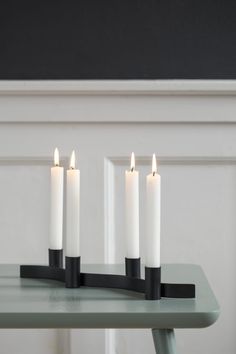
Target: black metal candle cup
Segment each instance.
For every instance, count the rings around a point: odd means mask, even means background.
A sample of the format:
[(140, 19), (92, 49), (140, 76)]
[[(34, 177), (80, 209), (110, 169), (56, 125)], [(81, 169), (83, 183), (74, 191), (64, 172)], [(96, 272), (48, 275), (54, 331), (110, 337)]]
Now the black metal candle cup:
[(66, 261), (65, 268), (65, 286), (68, 288), (76, 288), (80, 287), (80, 257), (65, 257), (65, 263)]
[(159, 300), (161, 297), (161, 268), (159, 267), (145, 267), (145, 296), (147, 300)]
[(63, 249), (50, 249), (48, 250), (49, 260), (49, 265), (50, 267), (63, 268)]
[(126, 276), (136, 278), (141, 278), (141, 269), (140, 271), (141, 259), (139, 258), (125, 258), (125, 270)]

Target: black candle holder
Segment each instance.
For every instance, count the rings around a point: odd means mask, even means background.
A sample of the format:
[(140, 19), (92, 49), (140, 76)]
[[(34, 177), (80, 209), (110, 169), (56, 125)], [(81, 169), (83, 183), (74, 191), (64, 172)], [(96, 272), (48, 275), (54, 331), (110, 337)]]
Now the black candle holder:
[(48, 251), (49, 261), (49, 265), (50, 267), (63, 268), (63, 249), (49, 249)]
[(125, 270), (126, 276), (131, 277), (137, 278), (141, 278), (141, 259), (139, 258), (125, 258)]
[(68, 288), (76, 288), (80, 287), (80, 257), (65, 257), (65, 261), (66, 266), (65, 271), (65, 286)]
[(159, 267), (156, 268), (152, 267), (145, 267), (145, 296), (147, 300), (155, 300), (153, 299), (159, 300), (161, 297), (161, 268)]
[[(195, 284), (175, 284), (161, 283), (161, 268), (155, 268), (145, 267), (145, 279), (141, 279), (140, 274), (140, 259), (130, 259), (126, 258), (125, 262), (126, 268), (126, 275), (107, 274), (87, 273), (80, 272), (80, 257), (66, 257), (65, 267), (67, 268), (63, 269), (60, 262), (52, 262), (53, 256), (51, 255), (49, 266), (31, 265), (20, 265), (20, 277), (23, 278), (48, 279), (64, 282), (67, 288), (78, 288), (82, 286), (110, 288), (121, 289), (133, 291), (145, 294), (146, 300), (158, 300), (163, 297), (176, 298), (195, 298)], [(60, 264), (60, 266), (56, 266), (55, 264)]]

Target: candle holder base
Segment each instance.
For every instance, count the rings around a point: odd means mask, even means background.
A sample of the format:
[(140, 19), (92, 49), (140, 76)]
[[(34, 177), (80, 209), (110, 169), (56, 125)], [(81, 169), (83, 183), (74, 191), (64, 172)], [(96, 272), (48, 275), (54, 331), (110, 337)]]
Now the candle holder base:
[(49, 262), (49, 266), (52, 267), (63, 268), (63, 249), (50, 249), (48, 250)]
[(161, 268), (159, 267), (145, 267), (145, 295), (147, 300), (159, 300), (161, 297)]
[[(147, 285), (153, 277), (148, 280), (131, 277), (124, 275), (84, 273), (79, 271), (77, 267), (79, 262), (78, 261), (72, 262), (72, 268), (77, 271), (77, 278), (72, 277), (72, 284), (74, 284), (74, 279), (78, 279), (79, 286), (108, 288), (121, 289), (132, 291), (145, 294), (148, 301), (147, 290)], [(20, 278), (47, 279), (58, 281), (65, 283), (66, 281), (66, 271), (65, 269), (47, 266), (33, 265), (20, 265)], [(160, 297), (177, 298), (195, 298), (195, 284), (176, 284), (160, 283)], [(71, 284), (71, 279), (67, 281)]]
[(141, 278), (141, 259), (139, 258), (125, 258), (125, 270), (126, 276), (131, 277), (137, 278)]
[(66, 264), (65, 273), (65, 286), (68, 288), (76, 288), (80, 287), (80, 257), (65, 257)]

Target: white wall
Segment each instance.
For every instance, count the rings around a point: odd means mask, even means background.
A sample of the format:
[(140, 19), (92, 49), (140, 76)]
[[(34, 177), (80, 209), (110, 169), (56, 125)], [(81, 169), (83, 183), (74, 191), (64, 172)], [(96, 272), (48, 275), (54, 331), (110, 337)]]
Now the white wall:
[[(236, 123), (236, 86), (234, 82), (192, 82), (94, 83), (49, 83), (17, 83), (1, 82), (0, 90), (0, 263), (42, 263), (47, 261), (48, 236), (49, 180), (51, 157), (54, 147), (59, 146), (64, 166), (73, 147), (78, 150), (82, 187), (82, 240), (81, 245), (83, 262), (123, 262), (124, 252), (124, 171), (129, 162), (128, 158), (131, 151), (135, 151), (138, 159), (137, 163), (141, 174), (141, 202), (144, 197), (144, 179), (149, 169), (150, 157), (153, 152), (157, 153), (162, 181), (162, 262), (179, 262), (196, 263), (202, 266), (221, 305), (222, 313), (217, 323), (206, 330), (177, 330), (177, 340), (180, 353), (235, 354), (236, 342), (234, 334), (234, 320), (236, 313), (234, 297), (236, 267)], [(154, 353), (150, 330), (70, 330), (0, 330), (1, 354), (10, 353), (14, 354), (29, 353), (61, 354), (90, 353), (95, 351), (99, 354)], [(141, 216), (141, 244), (143, 249), (145, 236), (143, 219)], [(144, 213), (142, 201), (140, 215)]]

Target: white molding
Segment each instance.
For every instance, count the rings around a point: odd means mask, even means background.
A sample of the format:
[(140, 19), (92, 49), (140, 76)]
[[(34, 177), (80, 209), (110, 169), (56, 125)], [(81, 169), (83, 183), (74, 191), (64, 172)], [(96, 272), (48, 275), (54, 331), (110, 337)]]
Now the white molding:
[[(105, 158), (104, 161), (104, 263), (109, 264), (115, 263), (115, 221), (114, 200), (115, 196), (114, 185), (114, 165), (110, 158)], [(105, 354), (115, 354), (115, 347), (116, 333), (115, 329), (105, 329)]]
[[(236, 156), (213, 156), (215, 155), (209, 156), (180, 156), (175, 155), (171, 156), (157, 156), (157, 160), (158, 164), (163, 165), (236, 165)], [(109, 160), (115, 165), (128, 165), (131, 157), (125, 156), (121, 157), (117, 156), (115, 157), (110, 157)], [(140, 156), (136, 155), (135, 158), (137, 164), (145, 166), (150, 166), (150, 156)]]
[(59, 95), (138, 95), (229, 95), (227, 94), (236, 95), (236, 80), (40, 80), (29, 80), (25, 81), (21, 80), (0, 80), (0, 95), (42, 95), (46, 94)]
[(191, 95), (119, 95), (49, 95), (0, 95), (0, 123), (64, 123), (68, 124), (73, 123), (160, 123), (236, 123), (236, 103), (235, 96), (231, 95), (206, 96), (202, 95), (195, 96)]
[(70, 329), (57, 329), (57, 354), (71, 354), (71, 346), (70, 348), (71, 340), (71, 334)]
[(114, 167), (113, 163), (110, 159), (106, 158), (104, 160), (104, 264), (110, 264), (115, 263), (115, 246), (114, 248), (115, 237), (114, 218), (115, 220), (114, 211)]
[(116, 329), (105, 329), (105, 354), (115, 354), (117, 353), (116, 348)]
[[(4, 156), (0, 156), (0, 166), (52, 166), (53, 164), (53, 154), (51, 157), (47, 156), (48, 157), (28, 156), (17, 156), (13, 155), (15, 156), (8, 156), (10, 157)], [(64, 156), (60, 156), (60, 165), (64, 167), (68, 165), (69, 158)]]
[[(104, 198), (105, 236), (104, 240), (106, 252), (105, 250), (104, 262), (108, 264), (113, 263), (114, 257), (113, 243), (114, 237), (114, 230), (111, 226), (114, 220), (114, 176), (114, 166), (124, 165), (128, 165), (130, 161), (130, 156), (116, 156), (114, 157), (106, 157), (104, 160)], [(236, 156), (222, 155), (197, 156), (189, 155), (190, 156), (182, 155), (176, 155), (162, 156), (157, 156), (157, 161), (162, 165), (198, 165), (196, 164), (205, 165), (232, 165), (236, 164)], [(15, 156), (0, 156), (0, 165), (3, 166), (7, 165), (30, 166), (52, 166), (53, 162), (53, 157), (23, 156)], [(136, 155), (135, 158), (138, 165), (149, 166), (150, 164), (150, 156), (140, 156)], [(60, 156), (60, 164), (63, 166), (68, 164), (68, 157), (64, 156)]]
[(80, 81), (0, 81), (0, 123), (85, 123), (225, 123), (236, 123), (236, 80), (140, 80)]

